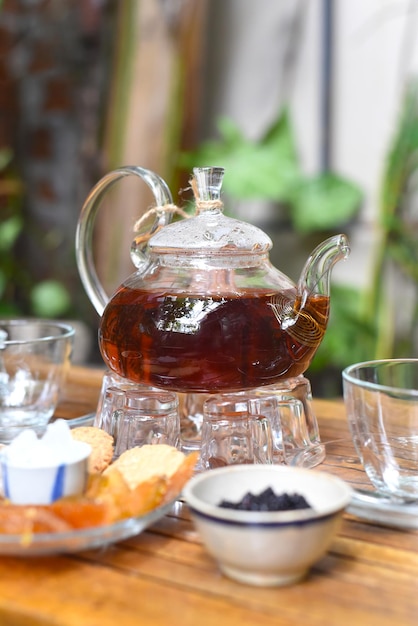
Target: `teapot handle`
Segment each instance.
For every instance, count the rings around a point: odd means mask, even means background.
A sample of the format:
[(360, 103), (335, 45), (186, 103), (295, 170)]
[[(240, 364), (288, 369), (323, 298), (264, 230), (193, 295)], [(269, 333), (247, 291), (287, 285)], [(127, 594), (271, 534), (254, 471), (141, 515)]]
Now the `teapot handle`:
[[(93, 233), (96, 216), (104, 195), (114, 183), (127, 176), (132, 175), (137, 176), (145, 182), (153, 193), (157, 207), (172, 203), (172, 198), (169, 188), (163, 179), (150, 170), (135, 166), (125, 166), (110, 172), (100, 179), (90, 192), (85, 201), (81, 211), (76, 230), (75, 245), (76, 260), (81, 280), (89, 298), (100, 317), (109, 299), (98, 277), (94, 263), (92, 246), (93, 242)], [(157, 213), (150, 230), (151, 233), (168, 223), (173, 215), (168, 211), (162, 211)]]

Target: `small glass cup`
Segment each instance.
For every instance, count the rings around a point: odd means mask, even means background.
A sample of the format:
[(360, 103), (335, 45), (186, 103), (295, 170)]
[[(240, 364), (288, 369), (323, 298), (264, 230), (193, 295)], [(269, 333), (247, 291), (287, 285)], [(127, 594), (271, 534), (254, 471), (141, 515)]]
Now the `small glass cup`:
[[(312, 468), (322, 462), (325, 457), (325, 447), (320, 442), (314, 414), (310, 412), (310, 423), (307, 417), (306, 407), (303, 400), (308, 400), (307, 395), (309, 382), (305, 378), (306, 383), (298, 380), (298, 385), (286, 383), (278, 386), (263, 387), (248, 391), (224, 395), (209, 396), (204, 403), (204, 407), (213, 404), (221, 406), (227, 401), (231, 404), (231, 416), (241, 409), (249, 414), (264, 418), (268, 421), (272, 439), (272, 447), (273, 463), (292, 465), (308, 468)], [(293, 396), (295, 386), (301, 387), (298, 391), (300, 398)], [(232, 406), (233, 402), (237, 403), (235, 409)], [(203, 428), (202, 430), (202, 447), (203, 445)]]
[(204, 403), (201, 442), (200, 465), (201, 469), (210, 469), (227, 465), (238, 464), (273, 463), (273, 441), (269, 420), (263, 416), (249, 413), (246, 398), (237, 396), (218, 395), (208, 398)]
[(205, 400), (210, 398), (210, 394), (204, 393), (193, 393), (182, 394), (182, 400), (180, 407), (181, 446), (183, 452), (187, 453), (193, 451), (200, 450), (201, 444), (201, 434), (203, 419), (203, 405)]
[(74, 335), (74, 329), (69, 325), (61, 322), (33, 319), (25, 320), (1, 320), (0, 325), (0, 442), (9, 443), (23, 429), (33, 429), (39, 435), (43, 433), (58, 403), (60, 388), (71, 360)]
[[(325, 457), (325, 448), (321, 442), (316, 418), (313, 408), (311, 387), (308, 379), (301, 375), (273, 385), (256, 388), (248, 391), (225, 395), (244, 396), (253, 401), (253, 407), (248, 409), (252, 414), (262, 414), (269, 419), (272, 431), (274, 463), (283, 463), (308, 468), (314, 467), (323, 461)], [(204, 402), (212, 397), (211, 394), (197, 393), (185, 394), (181, 409), (181, 433), (182, 449), (186, 452), (200, 449)]]
[(94, 425), (109, 432), (112, 411), (122, 408), (125, 392), (129, 390), (142, 389), (152, 389), (152, 387), (136, 383), (124, 378), (107, 369), (103, 376), (100, 394), (95, 416)]
[(115, 445), (114, 458), (119, 457), (126, 449), (147, 444), (166, 444), (179, 447), (180, 431), (179, 396), (175, 392), (161, 390), (144, 384), (135, 383), (108, 371), (103, 376), (102, 387), (94, 422), (95, 426), (104, 430), (114, 437)]
[(287, 379), (274, 385), (258, 388), (249, 392), (251, 397), (267, 399), (276, 398), (277, 406), (277, 413), (272, 419), (273, 434), (275, 445), (275, 461), (306, 468), (313, 468), (322, 462), (325, 458), (325, 448), (320, 439), (317, 421), (312, 404), (312, 395), (310, 381), (301, 375), (297, 377)]
[(418, 359), (388, 359), (355, 364), (343, 370), (343, 391), (348, 422), (356, 451), (370, 481), (378, 492), (390, 498), (406, 501), (418, 499)]
[(124, 393), (123, 404), (121, 408), (113, 412), (112, 433), (115, 439), (115, 458), (121, 455), (124, 451), (133, 447), (147, 445), (165, 444), (178, 447), (179, 443), (180, 431), (179, 400), (175, 392), (151, 389), (143, 389), (141, 390), (129, 390)]

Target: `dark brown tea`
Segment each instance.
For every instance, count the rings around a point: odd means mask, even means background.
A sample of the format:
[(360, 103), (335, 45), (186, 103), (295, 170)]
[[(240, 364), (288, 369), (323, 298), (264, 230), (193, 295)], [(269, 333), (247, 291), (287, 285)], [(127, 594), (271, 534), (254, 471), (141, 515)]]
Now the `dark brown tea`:
[[(239, 295), (223, 296), (177, 295), (173, 293), (156, 293), (121, 287), (103, 313), (99, 336), (100, 348), (105, 361), (114, 372), (133, 381), (182, 392), (222, 392), (248, 389), (275, 383), (282, 379), (296, 376), (306, 371), (325, 331), (329, 313), (329, 297), (317, 295), (309, 298), (299, 313), (300, 299), (295, 301), (295, 293), (276, 294), (253, 291)], [(282, 321), (283, 312), (287, 314), (291, 315)]]

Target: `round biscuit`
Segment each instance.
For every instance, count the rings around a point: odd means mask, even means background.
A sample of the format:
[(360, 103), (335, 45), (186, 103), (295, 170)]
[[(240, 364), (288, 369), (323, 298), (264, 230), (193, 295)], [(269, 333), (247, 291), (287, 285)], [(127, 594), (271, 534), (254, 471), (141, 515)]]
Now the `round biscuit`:
[(96, 427), (89, 427), (88, 426), (73, 428), (71, 432), (74, 439), (88, 443), (92, 449), (88, 464), (89, 473), (100, 473), (106, 469), (112, 461), (114, 450), (114, 439), (108, 432)]

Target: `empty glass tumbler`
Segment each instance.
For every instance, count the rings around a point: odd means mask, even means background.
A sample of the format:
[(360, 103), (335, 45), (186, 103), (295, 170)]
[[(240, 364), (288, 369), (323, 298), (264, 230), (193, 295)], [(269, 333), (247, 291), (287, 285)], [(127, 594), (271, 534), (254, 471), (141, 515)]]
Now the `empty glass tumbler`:
[(115, 459), (126, 450), (136, 446), (162, 444), (178, 447), (180, 438), (179, 398), (176, 393), (162, 390), (124, 380), (111, 374), (106, 374), (103, 381), (102, 390), (95, 421), (95, 425), (105, 430), (115, 438)]
[(71, 360), (74, 334), (74, 330), (70, 325), (60, 322), (37, 319), (0, 320), (0, 441), (7, 443), (23, 429), (28, 428), (34, 429), (39, 434), (43, 433), (58, 403), (60, 388)]
[(320, 442), (315, 418), (310, 406), (310, 385), (307, 379), (297, 380), (297, 384), (291, 386), (287, 384), (259, 388), (249, 391), (230, 394), (221, 394), (207, 397), (203, 404), (203, 419), (201, 439), (202, 458), (207, 458), (206, 443), (206, 435), (208, 416), (222, 415), (225, 420), (233, 420), (244, 413), (267, 421), (269, 434), (271, 438), (271, 447), (272, 463), (294, 465), (308, 468), (316, 466), (323, 461), (325, 454), (324, 446)]
[(249, 413), (246, 399), (238, 395), (229, 396), (223, 395), (213, 396), (205, 401), (203, 415), (200, 464), (202, 469), (209, 469), (226, 465), (256, 463), (273, 463), (273, 443), (270, 422), (263, 416)]
[(391, 498), (416, 501), (418, 497), (418, 359), (389, 359), (355, 364), (343, 370), (343, 384), (345, 404), (348, 422), (357, 453), (371, 482), (378, 491)]

